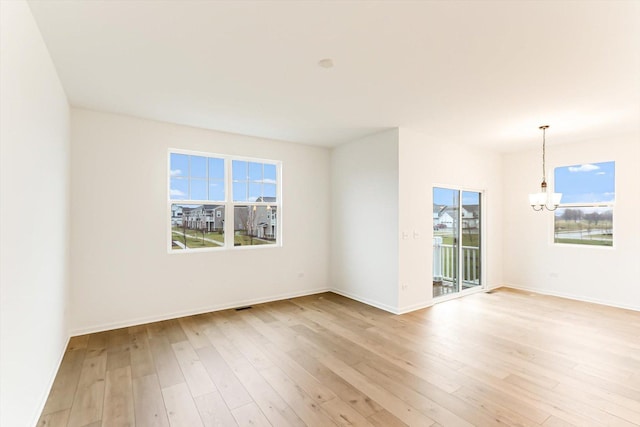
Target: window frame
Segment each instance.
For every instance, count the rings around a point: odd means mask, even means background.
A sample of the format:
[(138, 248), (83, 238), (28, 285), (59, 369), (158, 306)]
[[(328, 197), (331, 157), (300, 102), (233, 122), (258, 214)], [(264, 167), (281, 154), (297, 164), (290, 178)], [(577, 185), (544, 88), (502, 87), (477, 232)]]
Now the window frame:
[[(273, 248), (279, 248), (283, 246), (282, 237), (282, 160), (277, 160), (233, 155), (174, 148), (168, 148), (167, 153), (167, 160), (166, 173), (167, 177), (166, 190), (167, 206), (165, 216), (167, 223), (167, 250), (169, 254), (181, 254), (205, 252), (216, 252), (230, 250), (247, 250)], [(208, 159), (212, 158), (223, 159), (223, 169), (224, 200), (171, 199), (171, 154), (181, 154), (191, 156), (201, 156)], [(172, 205), (218, 205), (224, 207), (224, 244), (218, 247), (188, 248), (177, 250), (172, 247), (173, 238), (172, 227)], [(233, 161), (241, 161), (274, 165), (276, 170), (276, 191), (275, 202), (241, 201), (233, 201), (233, 174), (232, 167)], [(276, 223), (275, 242), (271, 244), (245, 245), (236, 246), (234, 226), (235, 216), (235, 210), (236, 206), (268, 206), (275, 207), (276, 217)], [(226, 236), (233, 236), (227, 239)]]
[(573, 243), (556, 242), (556, 218), (555, 211), (552, 217), (551, 238), (551, 242), (554, 246), (607, 249), (611, 249), (615, 248), (615, 227), (616, 217), (615, 213), (616, 191), (616, 160), (602, 160), (604, 161), (583, 162), (553, 167), (553, 185), (554, 191), (558, 192), (557, 185), (556, 169), (567, 168), (589, 164), (594, 165), (606, 163), (613, 163), (614, 176), (613, 187), (614, 200), (599, 202), (577, 202), (565, 203), (561, 202), (558, 206), (556, 210), (562, 209), (583, 208), (607, 208), (612, 211), (611, 230), (611, 245), (606, 245), (582, 243), (571, 242)]

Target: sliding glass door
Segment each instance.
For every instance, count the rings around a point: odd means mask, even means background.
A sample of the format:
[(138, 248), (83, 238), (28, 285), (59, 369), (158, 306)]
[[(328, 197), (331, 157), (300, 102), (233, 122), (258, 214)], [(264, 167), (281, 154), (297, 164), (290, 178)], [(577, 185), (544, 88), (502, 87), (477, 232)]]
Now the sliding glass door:
[(433, 297), (436, 298), (458, 293), (481, 286), (481, 192), (438, 187), (433, 188)]

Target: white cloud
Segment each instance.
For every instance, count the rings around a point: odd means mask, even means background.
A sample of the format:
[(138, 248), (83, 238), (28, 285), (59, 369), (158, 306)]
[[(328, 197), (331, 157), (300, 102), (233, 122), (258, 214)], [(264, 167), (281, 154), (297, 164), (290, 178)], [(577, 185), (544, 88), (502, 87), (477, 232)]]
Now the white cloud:
[(604, 175), (607, 173), (602, 171), (601, 172), (597, 172), (596, 175)]
[(183, 174), (181, 173), (183, 172), (179, 169), (174, 169), (170, 170), (170, 176), (175, 176)]
[(265, 183), (270, 184), (276, 184), (276, 180), (267, 178), (266, 178), (261, 182)]
[(584, 165), (577, 166), (573, 166), (569, 167), (569, 171), (572, 172), (588, 172), (600, 169), (600, 167), (592, 164), (582, 164)]
[(186, 196), (186, 193), (183, 192), (177, 189), (170, 189), (170, 196)]

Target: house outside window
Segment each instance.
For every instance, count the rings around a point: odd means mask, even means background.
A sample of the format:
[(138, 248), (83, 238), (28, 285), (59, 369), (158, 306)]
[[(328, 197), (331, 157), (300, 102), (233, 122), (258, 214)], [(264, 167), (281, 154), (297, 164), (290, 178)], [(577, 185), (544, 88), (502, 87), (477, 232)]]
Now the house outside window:
[(174, 253), (208, 250), (221, 250), (247, 246), (258, 247), (280, 246), (280, 226), (276, 220), (276, 213), (280, 206), (280, 175), (281, 163), (277, 161), (245, 158), (180, 150), (169, 150), (168, 190), (169, 218), (169, 252)]
[(555, 191), (563, 194), (562, 202), (554, 213), (554, 243), (599, 246), (613, 246), (613, 219), (615, 199), (615, 162), (590, 163), (559, 167), (555, 168), (554, 179)]

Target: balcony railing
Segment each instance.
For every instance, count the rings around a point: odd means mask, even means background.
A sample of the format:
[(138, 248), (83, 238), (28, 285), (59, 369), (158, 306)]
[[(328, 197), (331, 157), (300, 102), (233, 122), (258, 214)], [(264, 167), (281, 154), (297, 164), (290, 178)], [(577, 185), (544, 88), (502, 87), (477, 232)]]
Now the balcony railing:
[[(442, 244), (440, 238), (434, 237), (433, 242), (433, 282), (453, 282), (457, 274), (456, 252), (454, 250), (455, 246), (451, 244)], [(462, 246), (462, 259), (463, 261), (462, 282), (471, 285), (480, 285), (480, 253), (478, 247), (468, 246)]]

